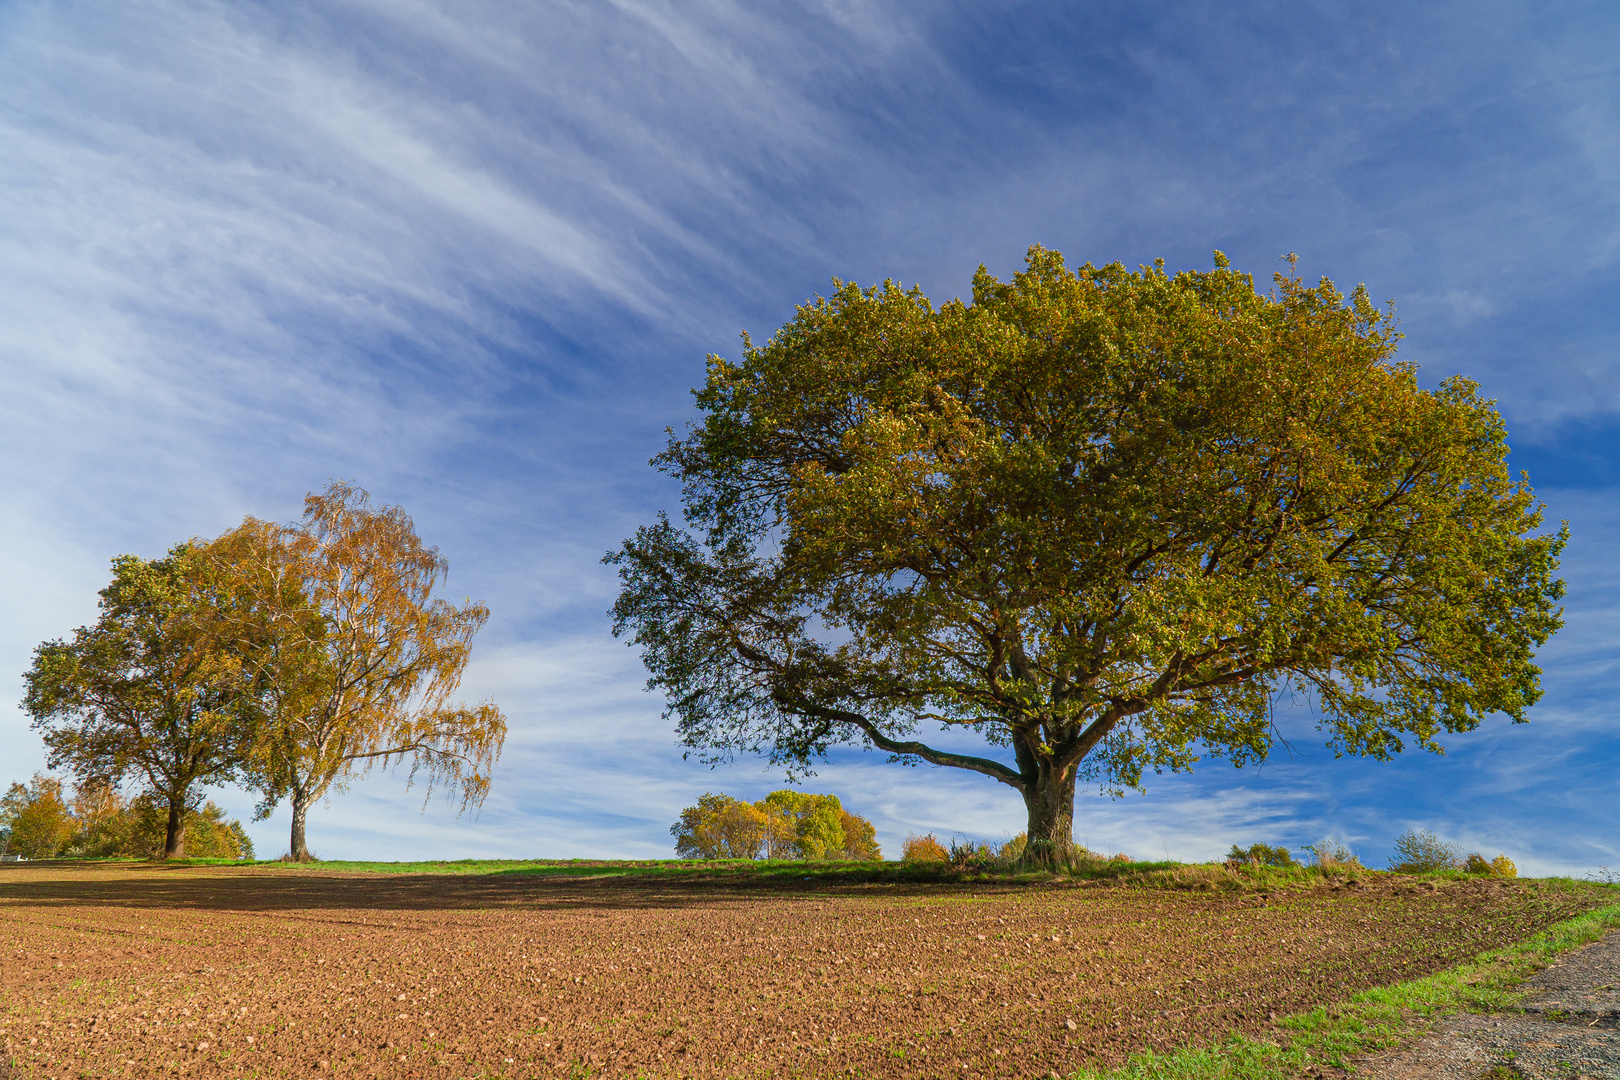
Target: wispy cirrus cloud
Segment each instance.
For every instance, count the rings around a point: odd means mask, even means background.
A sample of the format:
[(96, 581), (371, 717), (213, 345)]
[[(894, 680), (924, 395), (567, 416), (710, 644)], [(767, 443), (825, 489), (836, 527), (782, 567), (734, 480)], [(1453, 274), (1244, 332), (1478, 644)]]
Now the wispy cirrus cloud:
[[(681, 758), (631, 655), (605, 629), (614, 578), (596, 559), (675, 496), (643, 463), (686, 412), (705, 352), (732, 350), (738, 329), (767, 333), (831, 277), (919, 282), (936, 298), (962, 292), (979, 261), (1007, 275), (1034, 241), (1083, 259), (1203, 266), (1216, 246), (1264, 279), (1285, 251), (1300, 251), (1303, 270), (1394, 297), (1425, 380), (1463, 371), (1502, 401), (1517, 453), (1577, 530), (1569, 561), (1571, 625), (1547, 652), (1548, 698), (1532, 726), (1462, 737), (1449, 758), (1377, 767), (1309, 759), (1253, 774), (1212, 771), (1156, 782), (1146, 797), (1081, 805), (1096, 845), (1201, 857), (1245, 836), (1300, 843), (1326, 830), (1378, 847), (1410, 820), (1546, 850), (1526, 857), (1546, 869), (1602, 860), (1602, 771), (1616, 761), (1605, 704), (1620, 605), (1602, 553), (1620, 534), (1605, 506), (1615, 477), (1619, 100), (1613, 20), (1600, 4), (1547, 12), (1526, 4), (1298, 10), (1282, 21), (1266, 6), (1000, 5), (827, 2), (255, 3), (153, 0), (126, 7), (25, 1), (0, 7), (0, 455), (0, 498), (15, 522), (0, 546), (0, 668), (21, 672), (33, 644), (90, 618), (107, 557), (223, 530), (245, 514), (294, 517), (301, 494), (341, 474), (406, 507), (454, 563), (453, 590), (487, 598), (495, 610), (467, 689), (507, 705), (514, 731), (491, 804), (478, 819), (419, 818), (397, 781), (375, 776), (329, 809), (330, 854), (413, 853), (427, 841), (466, 851), (631, 854), (663, 850), (674, 811), (708, 786), (759, 795), (779, 780), (745, 765), (711, 775)], [(873, 813), (891, 849), (910, 830), (1017, 831), (1017, 799), (981, 778), (884, 767), (874, 755), (839, 754), (817, 782)], [(0, 729), (12, 773), (35, 768), (43, 754), (15, 713)]]

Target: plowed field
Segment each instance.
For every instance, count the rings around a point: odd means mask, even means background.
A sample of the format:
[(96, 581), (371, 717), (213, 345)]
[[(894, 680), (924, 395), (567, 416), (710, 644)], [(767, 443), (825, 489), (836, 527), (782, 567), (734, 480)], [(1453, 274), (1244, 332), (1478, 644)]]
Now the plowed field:
[(0, 1040), (21, 1076), (752, 1077), (805, 1076), (1046, 1076), (1088, 1063), (1116, 1063), (1131, 1051), (1266, 1029), (1269, 1017), (1333, 1001), (1355, 990), (1426, 974), (1612, 899), (1607, 893), (1484, 881), (1447, 884), (1432, 892), (1390, 884), (1237, 897), (1072, 883), (1031, 886), (766, 884), (755, 880), (345, 874), (246, 868), (86, 867), (12, 864), (0, 869)]

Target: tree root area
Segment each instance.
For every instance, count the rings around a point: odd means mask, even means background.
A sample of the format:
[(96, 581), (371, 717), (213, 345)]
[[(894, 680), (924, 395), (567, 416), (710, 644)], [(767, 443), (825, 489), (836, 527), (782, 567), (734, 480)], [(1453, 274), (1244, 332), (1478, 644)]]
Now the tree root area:
[(1607, 891), (1475, 880), (1414, 889), (1380, 877), (1366, 885), (1227, 897), (1116, 884), (782, 884), (691, 877), (545, 878), (524, 875), (412, 876), (246, 868), (8, 864), (0, 877), (0, 1065), (25, 1076), (666, 1077), (890, 1076), (1037, 1077), (1119, 1062), (1134, 1051), (1210, 1042), (1231, 1031), (1266, 1038), (1275, 1017), (1338, 1001), (1358, 990), (1427, 975), (1613, 899)]

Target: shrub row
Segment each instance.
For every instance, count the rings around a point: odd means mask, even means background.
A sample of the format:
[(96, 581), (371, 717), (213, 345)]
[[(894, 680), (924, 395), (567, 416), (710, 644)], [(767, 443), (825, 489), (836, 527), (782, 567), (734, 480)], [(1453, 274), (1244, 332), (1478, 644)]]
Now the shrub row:
[[(1516, 877), (1516, 865), (1504, 854), (1488, 860), (1480, 853), (1463, 854), (1461, 848), (1441, 840), (1428, 830), (1409, 830), (1396, 841), (1396, 852), (1389, 869), (1403, 873), (1420, 873), (1447, 870), (1500, 877)], [(959, 868), (993, 868), (1015, 866), (1023, 857), (1027, 838), (1021, 833), (1000, 845), (953, 840), (948, 848), (934, 833), (909, 836), (903, 846), (902, 860), (914, 863), (946, 863)], [(1285, 847), (1256, 842), (1246, 847), (1233, 844), (1225, 859), (1227, 868), (1252, 867), (1288, 868), (1304, 865)], [(1357, 870), (1366, 868), (1348, 846), (1333, 836), (1303, 848), (1309, 856), (1308, 864), (1324, 870)], [(1077, 847), (1073, 856), (1081, 861), (1103, 861), (1108, 857)], [(1112, 861), (1132, 861), (1122, 853), (1112, 856)]]
[[(1429, 830), (1409, 830), (1395, 841), (1395, 855), (1390, 861), (1389, 870), (1402, 873), (1421, 873), (1448, 870), (1501, 877), (1516, 877), (1516, 865), (1503, 853), (1489, 860), (1477, 852), (1464, 855), (1460, 847), (1442, 840)], [(1257, 843), (1244, 848), (1234, 844), (1227, 856), (1227, 866), (1232, 867), (1239, 865), (1285, 867), (1299, 865), (1286, 848)], [(1314, 845), (1307, 845), (1303, 850), (1311, 855), (1311, 864), (1323, 868), (1361, 869), (1363, 865), (1345, 844), (1332, 836)]]

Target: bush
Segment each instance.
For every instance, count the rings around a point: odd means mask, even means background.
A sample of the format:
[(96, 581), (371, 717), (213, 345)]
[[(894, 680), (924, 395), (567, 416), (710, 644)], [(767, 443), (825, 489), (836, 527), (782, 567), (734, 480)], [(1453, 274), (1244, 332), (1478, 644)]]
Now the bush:
[(950, 854), (931, 832), (921, 836), (915, 834), (908, 836), (903, 845), (903, 860), (907, 862), (950, 862)]
[(997, 854), (1004, 863), (1015, 864), (1020, 860), (1027, 847), (1027, 834), (1021, 832), (1002, 844)]
[(1462, 864), (1460, 848), (1442, 840), (1429, 830), (1416, 830), (1410, 829), (1395, 841), (1395, 858), (1391, 859), (1390, 869), (1403, 873), (1420, 873), (1459, 868)]
[(1344, 869), (1363, 869), (1362, 865), (1357, 857), (1342, 841), (1330, 836), (1313, 845), (1307, 845), (1305, 850), (1311, 853), (1313, 858), (1313, 865), (1324, 870), (1339, 868)]
[(1507, 856), (1500, 854), (1492, 860), (1487, 860), (1478, 852), (1469, 854), (1463, 864), (1464, 871), (1471, 874), (1510, 878), (1518, 876), (1516, 866)]
[(963, 839), (959, 841), (953, 838), (948, 853), (948, 860), (953, 867), (960, 869), (988, 869), (995, 865), (999, 859), (997, 850), (985, 844)]
[(1227, 860), (1251, 865), (1281, 867), (1288, 867), (1296, 865), (1295, 861), (1287, 848), (1260, 843), (1256, 843), (1245, 849), (1234, 844), (1227, 856)]
[[(187, 857), (250, 860), (254, 858), (253, 845), (239, 820), (226, 821), (224, 810), (210, 800), (199, 810), (188, 811), (185, 818), (185, 831), (184, 852)], [(156, 846), (161, 848), (163, 834), (159, 833)]]

